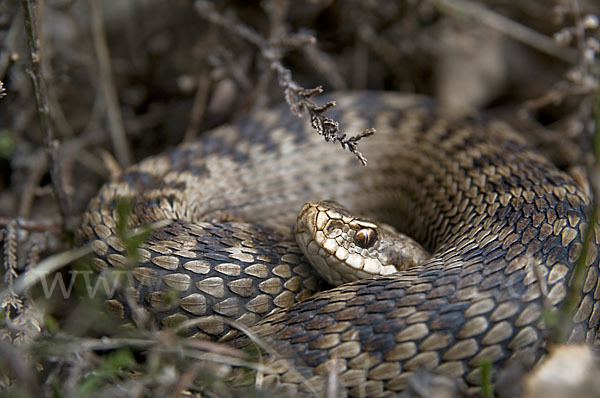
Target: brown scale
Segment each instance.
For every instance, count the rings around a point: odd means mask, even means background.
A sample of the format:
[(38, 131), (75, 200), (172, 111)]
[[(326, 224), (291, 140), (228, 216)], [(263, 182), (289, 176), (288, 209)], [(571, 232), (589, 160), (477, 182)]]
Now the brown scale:
[[(188, 319), (199, 319), (191, 332), (210, 339), (230, 335), (223, 316), (250, 325), (272, 312), (253, 329), (280, 354), (277, 358), (265, 355), (264, 387), (272, 387), (282, 395), (322, 392), (334, 361), (342, 396), (391, 396), (405, 388), (408, 378), (423, 367), (458, 380), (474, 392), (478, 389), (481, 359), (491, 359), (494, 371), (513, 358), (532, 365), (545, 353), (543, 306), (561, 304), (581, 247), (590, 198), (573, 180), (526, 147), (524, 140), (503, 122), (475, 120), (450, 122), (438, 116), (428, 99), (411, 95), (337, 93), (338, 106), (330, 115), (341, 121), (343, 131), (352, 134), (373, 126), (378, 133), (360, 142), (360, 149), (370, 162), (363, 168), (351, 155), (315, 136), (307, 123), (296, 120), (285, 106), (255, 114), (251, 120), (212, 131), (201, 140), (146, 160), (128, 170), (120, 182), (105, 185), (84, 214), (79, 240), (93, 242), (97, 257), (92, 261), (99, 270), (127, 264), (122, 245), (115, 237), (117, 198), (129, 198), (133, 205), (130, 226), (166, 219), (177, 220), (155, 233), (140, 251), (141, 263), (132, 270), (132, 296), (166, 327)], [(426, 263), (390, 276), (343, 285), (307, 298), (320, 284), (293, 241), (292, 224), (304, 201), (330, 199), (372, 219), (381, 219), (421, 242), (435, 254)], [(569, 340), (594, 341), (600, 316), (600, 291), (598, 261), (600, 232), (596, 226), (592, 248), (586, 257), (586, 275)], [(111, 310), (125, 317), (129, 312), (119, 296), (107, 300)]]

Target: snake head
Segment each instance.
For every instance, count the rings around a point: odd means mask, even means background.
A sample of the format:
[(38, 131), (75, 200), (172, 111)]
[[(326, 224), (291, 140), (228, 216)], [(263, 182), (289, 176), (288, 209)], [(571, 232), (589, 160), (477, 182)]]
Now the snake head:
[(336, 202), (330, 201), (307, 202), (302, 208), (298, 216), (296, 226), (296, 239), (301, 249), (311, 263), (325, 280), (332, 285), (336, 285), (361, 279), (370, 278), (380, 275), (386, 275), (418, 265), (428, 258), (429, 254), (417, 242), (386, 224), (378, 223), (352, 213)]

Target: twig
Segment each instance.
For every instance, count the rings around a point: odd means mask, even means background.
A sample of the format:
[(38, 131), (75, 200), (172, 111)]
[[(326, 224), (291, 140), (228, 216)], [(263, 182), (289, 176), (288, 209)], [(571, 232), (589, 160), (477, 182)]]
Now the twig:
[(355, 136), (347, 137), (347, 134), (340, 133), (339, 124), (340, 123), (322, 114), (329, 108), (336, 106), (335, 101), (330, 101), (322, 106), (318, 106), (310, 99), (313, 95), (322, 93), (323, 91), (321, 86), (311, 89), (306, 89), (296, 83), (291, 77), (291, 72), (279, 63), (274, 61), (270, 67), (276, 70), (279, 76), (279, 85), (284, 88), (284, 96), (293, 114), (300, 117), (305, 111), (309, 114), (312, 127), (328, 141), (338, 141), (343, 149), (347, 149), (357, 157), (363, 166), (367, 166), (367, 160), (358, 149), (358, 141), (375, 133), (375, 129), (371, 128), (367, 129)]
[(183, 142), (191, 142), (197, 135), (199, 127), (204, 115), (209, 93), (210, 81), (210, 77), (206, 74), (200, 74), (197, 79), (197, 85), (193, 103), (190, 113), (189, 122), (184, 137)]
[[(352, 50), (352, 67), (353, 71), (352, 76), (352, 87), (358, 90), (363, 90), (367, 88), (367, 83), (369, 79), (369, 50), (366, 44), (363, 40), (357, 40)], [(357, 30), (359, 38), (362, 34), (361, 32), (367, 30), (368, 24), (363, 22), (357, 26)]]
[(285, 23), (285, 17), (287, 13), (289, 5), (288, 0), (270, 0), (263, 3), (263, 7), (266, 11), (269, 18), (270, 25), (270, 29), (269, 37), (274, 38), (281, 37), (285, 36), (286, 32)]
[(29, 165), (28, 175), (20, 193), (21, 197), (18, 212), (18, 217), (29, 218), (35, 198), (36, 189), (39, 185), (42, 178), (48, 169), (48, 157), (46, 151), (39, 150), (29, 156), (27, 162)]
[(443, 12), (457, 12), (477, 20), (483, 24), (527, 45), (549, 55), (569, 63), (573, 63), (577, 62), (577, 54), (573, 49), (558, 47), (552, 39), (506, 17), (492, 11), (474, 2), (466, 0), (434, 0), (438, 7)]
[(89, 0), (91, 8), (92, 30), (94, 45), (98, 62), (100, 87), (106, 106), (109, 128), (113, 145), (118, 161), (122, 167), (128, 167), (131, 163), (131, 158), (129, 146), (127, 140), (114, 79), (110, 63), (110, 55), (105, 35), (101, 9), (99, 0)]
[(37, 28), (37, 0), (21, 0), (21, 3), (24, 16), (24, 22), (27, 34), (31, 61), (31, 68), (28, 72), (32, 81), (35, 97), (40, 126), (44, 137), (46, 148), (51, 160), (50, 173), (60, 212), (64, 223), (63, 227), (68, 230), (71, 228), (66, 224), (70, 218), (70, 200), (64, 189), (62, 182), (61, 171), (58, 158), (58, 143), (55, 139), (52, 127), (48, 102), (48, 97), (42, 67), (41, 59), (42, 55)]
[(561, 81), (547, 91), (543, 96), (525, 101), (523, 107), (528, 110), (536, 110), (551, 105), (558, 105), (562, 103), (566, 97), (584, 96), (590, 94), (590, 88), (585, 86), (574, 85), (569, 82)]
[(60, 232), (60, 226), (58, 223), (50, 221), (51, 222), (45, 222), (29, 220), (24, 219), (20, 218), (16, 218), (0, 217), (0, 226), (6, 226), (14, 221), (19, 228), (24, 229), (29, 231), (40, 232)]
[(315, 44), (302, 47), (302, 50), (306, 59), (311, 62), (316, 71), (324, 76), (330, 86), (337, 90), (343, 90), (347, 88), (346, 83), (339, 72), (332, 56), (320, 50)]
[[(566, 26), (554, 34), (554, 40), (560, 45), (566, 46), (571, 45), (575, 47), (572, 51), (576, 52), (575, 58), (576, 63), (566, 74), (566, 78), (555, 83), (542, 97), (529, 100), (524, 105), (525, 112), (530, 112), (551, 104), (555, 105), (560, 104), (568, 97), (586, 97), (593, 98), (598, 87), (596, 58), (600, 50), (600, 43), (591, 33), (598, 30), (599, 24), (598, 17), (592, 14), (584, 15), (577, 0), (572, 0), (570, 7), (562, 11), (573, 15), (574, 26)], [(590, 101), (581, 101), (576, 113), (571, 119), (575, 120), (586, 120), (593, 111), (593, 99)]]
[[(255, 31), (232, 17), (225, 17), (218, 13), (211, 2), (203, 0), (197, 0), (195, 4), (200, 15), (215, 24), (239, 36), (257, 47), (260, 51), (262, 57), (268, 62), (270, 69), (277, 73), (279, 85), (284, 90), (284, 97), (294, 115), (300, 117), (306, 112), (309, 114), (312, 127), (328, 141), (338, 141), (342, 148), (348, 150), (356, 156), (362, 165), (367, 165), (367, 160), (358, 149), (358, 141), (375, 133), (375, 129), (370, 128), (354, 136), (349, 136), (340, 132), (339, 123), (323, 114), (328, 109), (336, 105), (335, 101), (331, 101), (323, 106), (318, 106), (310, 99), (313, 95), (323, 93), (322, 87), (306, 89), (292, 79), (292, 72), (281, 64), (281, 50), (287, 45), (296, 45), (314, 44), (316, 40), (312, 36), (301, 34), (268, 41), (263, 38)], [(277, 1), (271, 4), (276, 11), (271, 25), (274, 30), (281, 30), (282, 23), (278, 22), (281, 18), (280, 14), (285, 11), (286, 1)]]
[(0, 76), (6, 77), (9, 66), (18, 59), (18, 54), (13, 50), (16, 49), (22, 37), (22, 30), (23, 24), (19, 18), (15, 18), (11, 23), (9, 28), (3, 30), (3, 39), (2, 46), (3, 50), (0, 54)]
[(103, 166), (108, 170), (110, 177), (109, 181), (116, 181), (123, 175), (123, 170), (116, 160), (109, 151), (101, 149), (99, 150), (99, 154), (103, 161)]
[(15, 292), (13, 288), (15, 279), (17, 276), (18, 261), (17, 254), (17, 234), (18, 230), (16, 220), (14, 220), (5, 227), (3, 235), (4, 245), (3, 244), (4, 266), (4, 271), (5, 273), (3, 279), (6, 283), (7, 287), (7, 293), (4, 297), (0, 298), (0, 307), (6, 311), (8, 311), (11, 307), (17, 310), (18, 313), (22, 308), (22, 301)]
[(14, 219), (6, 225), (3, 238), (4, 242), (3, 249), (5, 274), (3, 279), (11, 290), (12, 289), (14, 278), (18, 277), (16, 271), (17, 267), (17, 223)]

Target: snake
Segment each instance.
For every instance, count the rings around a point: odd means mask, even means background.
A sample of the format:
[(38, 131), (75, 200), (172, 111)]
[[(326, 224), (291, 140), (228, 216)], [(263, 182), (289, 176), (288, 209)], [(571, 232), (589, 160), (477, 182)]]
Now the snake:
[[(590, 343), (595, 340), (600, 316), (600, 290), (598, 258), (600, 231), (594, 223), (587, 253), (582, 252), (593, 200), (587, 189), (534, 150), (508, 123), (477, 114), (454, 120), (433, 99), (415, 94), (364, 91), (333, 93), (337, 106), (326, 111), (349, 132), (375, 127), (376, 133), (360, 142), (360, 149), (369, 161), (366, 167), (335, 145), (324, 143), (307, 121), (292, 115), (286, 104), (254, 112), (245, 119), (213, 129), (196, 140), (148, 158), (125, 170), (120, 179), (105, 184), (86, 208), (77, 239), (93, 246), (92, 267), (101, 272), (113, 269), (126, 271), (130, 284), (104, 301), (109, 311), (126, 320), (142, 312), (165, 328), (193, 320), (187, 332), (197, 338), (238, 342), (248, 341), (233, 326), (242, 325), (269, 347), (263, 357), (262, 386), (284, 396), (323, 394), (334, 371), (339, 396), (392, 396), (406, 389), (411, 377), (424, 369), (459, 381), (468, 391), (477, 392), (482, 379), (482, 361), (490, 362), (493, 374), (513, 360), (531, 366), (540, 361), (548, 349), (546, 312), (564, 303), (578, 259), (583, 256), (584, 270), (567, 339)], [(131, 228), (166, 220), (132, 256), (119, 235), (119, 204), (124, 200), (130, 205), (126, 224)], [(414, 239), (405, 254), (391, 237), (397, 231)], [(320, 274), (309, 262), (327, 265), (344, 260), (352, 276), (348, 277), (338, 264)], [(391, 269), (388, 264), (416, 252), (417, 260)], [(384, 275), (366, 275), (372, 269)]]

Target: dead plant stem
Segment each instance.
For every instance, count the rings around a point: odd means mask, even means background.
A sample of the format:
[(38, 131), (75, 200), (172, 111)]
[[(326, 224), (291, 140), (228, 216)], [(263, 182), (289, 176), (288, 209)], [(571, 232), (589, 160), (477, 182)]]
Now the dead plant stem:
[(61, 168), (58, 160), (59, 144), (55, 139), (49, 110), (47, 90), (43, 73), (42, 58), (42, 54), (39, 36), (37, 30), (37, 0), (21, 0), (25, 27), (27, 35), (31, 61), (31, 68), (28, 72), (32, 81), (40, 125), (41, 130), (44, 138), (46, 150), (50, 159), (50, 174), (54, 190), (63, 222), (63, 226), (65, 230), (70, 230), (70, 226), (67, 224), (70, 219), (70, 201), (63, 184)]
[(104, 29), (104, 23), (102, 18), (101, 3), (99, 0), (90, 0), (92, 25), (92, 33), (99, 70), (99, 84), (106, 107), (109, 129), (115, 153), (121, 167), (128, 167), (131, 163), (131, 156), (129, 146), (127, 140), (120, 107), (116, 88), (110, 61), (110, 55)]

